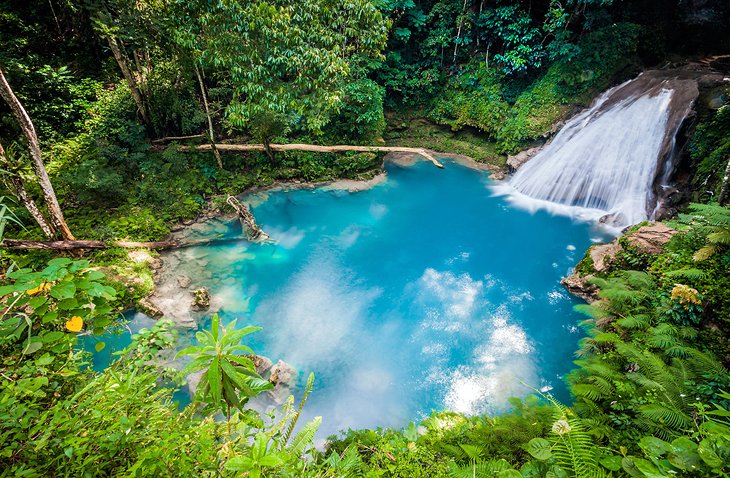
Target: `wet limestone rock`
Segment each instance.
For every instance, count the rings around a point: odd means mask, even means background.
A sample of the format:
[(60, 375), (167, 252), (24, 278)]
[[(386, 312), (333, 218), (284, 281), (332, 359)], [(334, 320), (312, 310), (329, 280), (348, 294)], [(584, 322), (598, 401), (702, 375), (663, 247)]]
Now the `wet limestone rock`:
[(178, 275), (176, 279), (177, 283), (180, 288), (185, 288), (185, 289), (189, 288), (192, 282), (192, 280), (189, 276), (185, 275)]
[(598, 300), (598, 288), (588, 282), (593, 276), (591, 275), (582, 276), (577, 272), (561, 280), (561, 284), (573, 295), (578, 297), (590, 304)]
[(627, 236), (628, 243), (643, 252), (655, 255), (664, 252), (664, 247), (678, 231), (669, 227), (663, 223), (654, 223), (643, 227)]
[(593, 246), (589, 249), (589, 255), (592, 261), (593, 269), (598, 273), (607, 271), (611, 267), (611, 262), (615, 257), (618, 252), (622, 250), (622, 248), (616, 240), (607, 244), (601, 244)]
[(144, 298), (139, 300), (137, 304), (137, 308), (143, 313), (149, 317), (154, 319), (158, 319), (164, 316), (164, 314), (157, 305), (152, 302), (149, 298)]
[(542, 148), (540, 147), (534, 147), (526, 150), (521, 151), (515, 155), (509, 155), (507, 160), (507, 164), (512, 172), (516, 171), (518, 169), (528, 161), (534, 157)]
[(253, 354), (249, 354), (245, 356), (250, 359), (253, 363), (258, 374), (263, 376), (267, 372), (272, 368), (273, 362), (269, 358), (262, 356)]
[(294, 385), (298, 375), (297, 371), (294, 367), (280, 360), (270, 369), (270, 374), (268, 379), (274, 388), (267, 392), (268, 397), (276, 403), (281, 405), (291, 394), (291, 389)]
[(194, 291), (194, 298), (192, 304), (192, 308), (195, 310), (207, 310), (210, 306), (210, 302), (211, 298), (208, 289), (204, 287), (200, 287)]

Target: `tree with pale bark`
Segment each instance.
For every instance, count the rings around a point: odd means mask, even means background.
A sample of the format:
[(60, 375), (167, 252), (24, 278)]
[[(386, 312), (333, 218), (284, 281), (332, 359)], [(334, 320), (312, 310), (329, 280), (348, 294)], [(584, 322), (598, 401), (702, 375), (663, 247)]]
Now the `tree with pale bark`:
[[(59, 235), (65, 240), (71, 240), (75, 239), (68, 227), (44, 165), (39, 141), (33, 124), (24, 107), (11, 88), (0, 66), (0, 95), (7, 104), (17, 122), (26, 141), (31, 162), (31, 166), (41, 191), (50, 219), (46, 220), (43, 214), (29, 195), (23, 180), (20, 176), (11, 176), (9, 180), (18, 198), (37, 222), (47, 237), (52, 238)], [(0, 146), (0, 161), (7, 164), (7, 159), (4, 149)]]

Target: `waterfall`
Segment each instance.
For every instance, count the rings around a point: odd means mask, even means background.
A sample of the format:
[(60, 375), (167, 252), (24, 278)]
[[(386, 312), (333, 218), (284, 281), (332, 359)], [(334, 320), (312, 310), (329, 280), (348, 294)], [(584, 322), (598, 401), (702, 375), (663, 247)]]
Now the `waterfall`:
[(696, 81), (687, 78), (667, 77), (667, 72), (649, 72), (603, 93), (591, 107), (569, 120), (549, 144), (515, 173), (508, 182), (495, 186), (496, 193), (505, 195), (518, 206), (532, 210), (544, 208), (556, 213), (569, 215), (583, 220), (600, 221), (616, 227), (622, 227), (653, 218), (656, 210), (660, 191), (666, 184), (674, 170), (675, 138), (697, 95)]

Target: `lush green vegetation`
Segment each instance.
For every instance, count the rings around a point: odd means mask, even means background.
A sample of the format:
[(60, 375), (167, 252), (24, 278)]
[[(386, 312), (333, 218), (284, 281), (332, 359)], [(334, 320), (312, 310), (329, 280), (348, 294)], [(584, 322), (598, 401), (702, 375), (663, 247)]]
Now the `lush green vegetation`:
[[(44, 164), (70, 229), (78, 239), (164, 239), (174, 225), (192, 219), (209, 207), (224, 207), (221, 197), (280, 180), (322, 181), (342, 177), (369, 178), (379, 169), (381, 157), (373, 153), (322, 154), (272, 151), (268, 145), (279, 142), (378, 144), (425, 147), (459, 153), (504, 169), (504, 154), (549, 135), (556, 123), (607, 86), (674, 55), (728, 50), (728, 4), (711, 0), (701, 12), (684, 2), (591, 0), (547, 1), (400, 0), (220, 2), (102, 0), (33, 2), (1, 0), (0, 9), (0, 70), (32, 121)], [(82, 259), (1, 250), (0, 309), (0, 476), (487, 476), (491, 477), (678, 476), (730, 476), (730, 340), (730, 218), (727, 206), (695, 204), (671, 224), (680, 231), (659, 255), (649, 254), (622, 240), (624, 249), (608, 269), (591, 280), (600, 289), (598, 301), (584, 308), (587, 337), (579, 345), (577, 367), (568, 379), (575, 403), (563, 404), (540, 394), (513, 402), (513, 411), (498, 417), (466, 417), (444, 411), (401, 430), (354, 430), (332, 438), (323, 451), (313, 448), (318, 419), (292, 433), (306, 396), (296, 406), (291, 400), (276, 416), (266, 417), (245, 408), (247, 400), (270, 387), (256, 372), (241, 339), (254, 330), (214, 321), (211, 330), (198, 333), (199, 346), (183, 351), (192, 361), (182, 373), (156, 366), (175, 340), (173, 327), (164, 322), (141, 332), (109, 368), (100, 374), (88, 367), (89, 354), (78, 349), (78, 333), (98, 334), (117, 324), (117, 312), (151, 291), (150, 254), (111, 248)], [(54, 221), (32, 148), (33, 140), (7, 102), (0, 103), (0, 237), (27, 238), (60, 237), (57, 229), (46, 234), (30, 205)], [(730, 148), (730, 106), (700, 107), (687, 165), (694, 202), (708, 203), (720, 196)], [(203, 374), (193, 403), (180, 413), (169, 390), (193, 369)], [(265, 145), (262, 153), (230, 154), (190, 149), (200, 143), (255, 142)], [(592, 273), (590, 261), (583, 261), (579, 271)], [(727, 86), (713, 96), (730, 95)]]

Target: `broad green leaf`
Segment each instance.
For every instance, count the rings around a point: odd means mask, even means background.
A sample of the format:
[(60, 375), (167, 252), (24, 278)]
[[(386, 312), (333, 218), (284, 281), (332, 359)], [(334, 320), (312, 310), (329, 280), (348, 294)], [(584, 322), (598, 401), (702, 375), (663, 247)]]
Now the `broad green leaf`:
[(672, 449), (667, 458), (672, 465), (682, 470), (694, 470), (701, 464), (701, 460), (697, 451), (698, 445), (686, 437), (681, 437), (672, 441), (671, 445)]
[(619, 456), (605, 456), (600, 459), (600, 464), (609, 470), (614, 471), (619, 471), (622, 466), (622, 458)]
[(50, 354), (46, 352), (40, 357), (35, 360), (35, 364), (43, 367), (49, 365), (54, 362), (54, 357), (50, 355)]
[(706, 438), (701, 441), (698, 447), (698, 453), (700, 457), (706, 464), (712, 468), (720, 468), (725, 464), (723, 459), (716, 453), (715, 448), (715, 440), (712, 438)]
[(41, 349), (43, 346), (43, 342), (39, 341), (29, 341), (24, 348), (22, 353), (25, 355), (29, 355), (34, 353)]
[(496, 478), (523, 478), (522, 474), (516, 470), (512, 469), (513, 470), (503, 470), (498, 472), (496, 476), (498, 477)]
[(54, 259), (53, 259), (48, 262), (48, 266), (64, 267), (68, 265), (72, 262), (72, 260), (68, 258), (56, 258)]
[(105, 342), (98, 342), (95, 344), (95, 348), (96, 352), (98, 352), (102, 351), (105, 347), (106, 346)]
[(530, 455), (539, 460), (544, 461), (548, 460), (552, 456), (551, 445), (549, 441), (543, 438), (534, 438), (529, 441), (525, 447), (526, 450)]
[(75, 284), (71, 281), (64, 281), (55, 285), (50, 289), (49, 294), (53, 297), (60, 300), (65, 299), (73, 298), (76, 291)]
[(211, 320), (211, 331), (213, 339), (214, 342), (218, 342), (219, 338), (220, 329), (219, 318), (218, 314), (214, 314)]
[(219, 357), (214, 357), (208, 370), (208, 379), (210, 386), (211, 395), (214, 403), (217, 407), (221, 400), (222, 391), (222, 387), (219, 364)]
[(236, 471), (249, 471), (253, 465), (252, 459), (248, 456), (237, 456), (227, 461), (224, 466), (227, 470)]
[(285, 462), (278, 452), (274, 452), (266, 455), (258, 460), (259, 464), (264, 467), (276, 467), (281, 465)]
[(51, 343), (59, 340), (65, 337), (66, 333), (59, 331), (50, 331), (50, 332), (43, 334), (40, 336), (41, 340), (45, 343)]
[(646, 478), (667, 478), (667, 475), (659, 470), (656, 466), (647, 460), (639, 458), (635, 458), (633, 461), (636, 468), (643, 473)]
[(646, 436), (639, 440), (638, 444), (642, 449), (647, 454), (652, 457), (659, 457), (670, 451), (672, 449), (672, 445), (658, 438), (651, 436)]
[(98, 281), (103, 279), (106, 277), (105, 274), (99, 271), (93, 270), (91, 270), (86, 273), (85, 278), (86, 280), (91, 281)]

